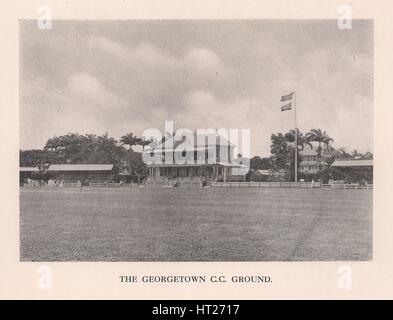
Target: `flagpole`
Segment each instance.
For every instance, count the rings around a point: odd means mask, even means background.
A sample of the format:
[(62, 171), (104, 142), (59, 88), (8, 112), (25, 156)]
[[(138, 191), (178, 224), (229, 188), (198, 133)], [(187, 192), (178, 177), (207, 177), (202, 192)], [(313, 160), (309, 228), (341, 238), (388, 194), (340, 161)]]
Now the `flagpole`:
[(294, 92), (294, 107), (295, 125), (295, 182), (299, 181), (298, 180), (297, 177), (298, 171), (297, 173), (298, 167), (297, 163), (298, 159), (298, 141), (297, 124), (296, 106), (296, 92)]

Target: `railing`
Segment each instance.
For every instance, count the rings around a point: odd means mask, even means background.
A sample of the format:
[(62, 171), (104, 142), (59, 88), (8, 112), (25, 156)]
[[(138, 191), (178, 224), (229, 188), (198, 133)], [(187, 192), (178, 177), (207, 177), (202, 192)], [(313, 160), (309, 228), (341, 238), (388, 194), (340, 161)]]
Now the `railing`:
[(164, 180), (159, 180), (151, 179), (146, 181), (146, 185), (147, 187), (152, 186), (152, 187), (157, 186), (173, 186), (173, 180), (168, 180), (170, 179)]
[(124, 187), (122, 188), (129, 187), (133, 187), (137, 185), (136, 183), (124, 183), (106, 182), (90, 182), (89, 185), (89, 187)]
[(321, 183), (319, 182), (313, 182), (315, 183), (309, 182), (212, 182), (210, 187), (230, 187), (228, 188), (237, 187), (242, 187), (251, 188), (255, 187), (282, 188), (321, 188)]
[(373, 189), (373, 184), (362, 185), (358, 184), (322, 184), (319, 182), (213, 182), (209, 185), (212, 187), (246, 188), (251, 188), (255, 187), (260, 188), (260, 187), (275, 188), (314, 188), (337, 189), (345, 189), (356, 190)]
[(360, 190), (369, 189), (373, 189), (373, 184), (359, 185), (361, 184), (325, 184), (324, 183), (323, 188), (328, 189), (343, 189)]
[(198, 187), (202, 188), (202, 181), (198, 180), (190, 181), (185, 181), (179, 180), (181, 181), (177, 181), (174, 186), (181, 187), (190, 187), (190, 188), (194, 187)]
[[(358, 190), (373, 189), (373, 184), (367, 184), (363, 185), (357, 184), (345, 184), (341, 183), (339, 184), (335, 183), (331, 184), (322, 184), (319, 182), (208, 182), (209, 187), (234, 188), (311, 188), (336, 189)], [(186, 179), (170, 179), (165, 181), (159, 180), (153, 180), (146, 183), (146, 186), (169, 187), (203, 187), (203, 182), (199, 179), (190, 180)], [(136, 187), (139, 185), (135, 183), (96, 182), (90, 182), (88, 187), (113, 187), (124, 188)], [(57, 187), (82, 187), (82, 184), (77, 182), (64, 182)], [(28, 186), (25, 183), (24, 186)]]
[(83, 185), (79, 182), (64, 182), (60, 184), (60, 186), (65, 187), (80, 187)]
[(202, 181), (201, 177), (192, 177), (189, 176), (185, 177), (181, 177), (171, 178), (165, 177), (149, 178), (146, 182), (146, 186), (155, 187), (170, 187), (174, 186), (179, 187), (193, 187), (198, 186), (202, 187), (203, 182)]

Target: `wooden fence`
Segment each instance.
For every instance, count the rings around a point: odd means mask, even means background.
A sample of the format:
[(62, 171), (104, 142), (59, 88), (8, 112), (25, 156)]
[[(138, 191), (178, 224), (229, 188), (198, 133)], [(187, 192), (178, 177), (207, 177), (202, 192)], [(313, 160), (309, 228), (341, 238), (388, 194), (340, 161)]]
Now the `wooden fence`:
[(200, 181), (194, 180), (196, 181), (180, 181), (176, 182), (174, 186), (178, 187), (187, 188), (187, 187), (189, 188), (198, 187), (202, 188), (202, 182)]
[(89, 185), (89, 187), (118, 187), (122, 188), (138, 186), (137, 185), (136, 183), (123, 183), (105, 182), (90, 182)]
[(355, 184), (322, 184), (319, 182), (212, 182), (211, 187), (245, 188), (258, 188), (262, 187), (273, 188), (314, 188), (337, 189), (350, 189), (354, 190), (367, 189), (374, 189), (372, 184), (365, 185)]
[(361, 184), (323, 184), (322, 187), (326, 189), (343, 189), (360, 190), (369, 189), (373, 189), (373, 184), (359, 185)]
[(230, 187), (228, 188), (237, 187), (243, 187), (247, 188), (258, 187), (281, 188), (291, 188), (295, 187), (300, 188), (319, 188), (321, 187), (321, 183), (317, 182), (311, 183), (313, 182), (212, 182), (210, 187)]
[(58, 186), (67, 187), (80, 187), (82, 186), (81, 183), (75, 182), (64, 182), (62, 183)]
[[(287, 188), (312, 188), (335, 189), (362, 190), (369, 189), (373, 189), (373, 184), (367, 184), (363, 185), (357, 184), (322, 184), (319, 182), (211, 182), (209, 187), (216, 188)], [(202, 187), (202, 182), (196, 180), (194, 181), (178, 181), (174, 184), (168, 184), (168, 182), (157, 182), (146, 184), (146, 186), (167, 187), (173, 187), (173, 186), (186, 188), (189, 187)], [(88, 187), (102, 187), (107, 188), (111, 187), (124, 188), (130, 188), (137, 187), (138, 183), (126, 183), (104, 182), (90, 182)], [(81, 182), (63, 182), (59, 187), (82, 187)]]

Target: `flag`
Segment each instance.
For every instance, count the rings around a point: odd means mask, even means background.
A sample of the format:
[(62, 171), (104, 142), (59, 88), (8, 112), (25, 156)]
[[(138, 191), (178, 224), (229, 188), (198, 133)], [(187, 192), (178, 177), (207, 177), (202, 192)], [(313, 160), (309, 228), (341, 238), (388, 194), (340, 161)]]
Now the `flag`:
[(293, 91), (292, 93), (291, 93), (287, 95), (285, 95), (281, 97), (281, 101), (287, 101), (292, 100), (294, 93)]
[(281, 111), (285, 111), (293, 109), (292, 108), (292, 103), (287, 103), (289, 104), (284, 105), (281, 107)]
[[(294, 93), (293, 91), (291, 94), (285, 95), (281, 97), (281, 102), (283, 102), (282, 106), (281, 107), (281, 111), (285, 111), (293, 109), (292, 108), (292, 101)], [(288, 102), (289, 100), (289, 104)]]

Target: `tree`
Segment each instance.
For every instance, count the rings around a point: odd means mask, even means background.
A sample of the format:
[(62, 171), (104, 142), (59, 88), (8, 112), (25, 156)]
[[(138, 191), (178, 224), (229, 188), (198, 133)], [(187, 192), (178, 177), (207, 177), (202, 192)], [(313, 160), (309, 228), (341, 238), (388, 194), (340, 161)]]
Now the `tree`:
[(297, 141), (298, 149), (299, 151), (299, 146), (301, 147), (300, 151), (304, 150), (305, 145), (307, 145), (311, 147), (309, 148), (313, 148), (312, 144), (310, 142), (308, 137), (299, 131), (299, 129), (292, 129), (284, 135), (285, 139), (289, 142), (294, 144), (296, 139), (296, 133), (297, 135)]
[(92, 134), (81, 135), (77, 133), (71, 133), (61, 136), (56, 136), (48, 140), (44, 148), (44, 152), (55, 154), (57, 163), (68, 163), (72, 164), (83, 163), (91, 163), (104, 164), (113, 163), (117, 168), (121, 163), (121, 161), (124, 157), (124, 153), (125, 151), (123, 147), (117, 145), (117, 141), (106, 133), (100, 136)]
[(37, 163), (37, 167), (39, 171), (36, 174), (36, 176), (40, 179), (47, 181), (48, 179), (48, 170), (50, 166), (50, 164), (44, 159), (43, 159)]
[(125, 155), (125, 151), (123, 147), (118, 145), (118, 141), (113, 138), (114, 137), (109, 137), (108, 132), (103, 135), (97, 137), (97, 141), (95, 143), (95, 153), (90, 156), (89, 158), (91, 162), (89, 163), (113, 163), (116, 167), (120, 166)]
[(21, 150), (19, 159), (20, 161), (20, 166), (23, 167), (38, 167), (42, 160), (45, 163), (62, 163), (62, 159), (60, 158), (56, 152), (45, 150), (33, 149), (35, 150)]
[(132, 134), (134, 133), (129, 133), (125, 135), (124, 135), (120, 138), (120, 142), (124, 145), (128, 145), (129, 146), (129, 150), (132, 150), (132, 146), (137, 145), (139, 145), (142, 141), (142, 139), (137, 137)]
[[(77, 133), (70, 133), (62, 136), (58, 136), (48, 139), (43, 150), (28, 150), (20, 151), (20, 166), (35, 166), (41, 168), (39, 172), (46, 173), (48, 165), (56, 163), (66, 163), (75, 164), (79, 163), (98, 164), (114, 164), (115, 170), (120, 168), (126, 160), (130, 169), (133, 173), (134, 177), (137, 176), (138, 181), (144, 177), (146, 173), (146, 169), (141, 153), (132, 151), (131, 146), (138, 143), (143, 146), (152, 142), (149, 140), (143, 140), (133, 136), (128, 135), (128, 138), (134, 138), (128, 140), (130, 147), (128, 151), (107, 133), (99, 136), (94, 134), (89, 134), (81, 135)], [(122, 144), (126, 144), (125, 138)]]
[(361, 158), (363, 155), (356, 149), (354, 149), (351, 154), (352, 157), (355, 158)]
[(134, 152), (130, 154), (129, 163), (131, 170), (132, 168), (133, 176), (137, 176), (137, 182), (140, 183), (140, 182), (146, 175), (147, 170), (146, 169), (146, 165), (143, 160), (142, 157), (141, 153), (137, 152)]
[(346, 174), (344, 173), (340, 170), (334, 167), (329, 167), (323, 170), (318, 174), (319, 178), (321, 178), (323, 182), (324, 183), (328, 183), (330, 179), (335, 180), (343, 180), (346, 178)]
[(147, 140), (141, 139), (140, 138), (139, 145), (141, 145), (144, 151), (145, 146), (150, 144), (154, 141), (150, 140)]
[(306, 134), (308, 141), (313, 141), (318, 143), (317, 152), (317, 165), (320, 171), (322, 168), (322, 144), (326, 146), (328, 146), (331, 142), (335, 141), (330, 137), (329, 137), (326, 131), (322, 131), (321, 129), (311, 129), (311, 131), (310, 132)]
[[(136, 175), (136, 169), (137, 169), (132, 163), (134, 158), (135, 158), (134, 152), (131, 147), (135, 145), (139, 145), (143, 146), (143, 147), (151, 142), (150, 140), (144, 140), (133, 135), (133, 133), (129, 133), (124, 135), (120, 138), (120, 142), (124, 145), (128, 145), (129, 147), (128, 153), (127, 155), (129, 168), (129, 172), (131, 176), (135, 173)], [(138, 183), (139, 181), (139, 175), (138, 177)]]
[[(302, 151), (306, 145), (309, 145), (312, 149), (312, 145), (309, 141), (308, 137), (302, 133), (297, 129), (292, 129), (283, 135), (282, 133), (272, 134), (271, 139), (272, 142), (271, 147), (271, 151), (272, 157), (275, 167), (282, 168), (288, 168), (289, 165), (290, 170), (293, 170), (295, 159), (295, 149), (299, 157), (299, 151)], [(297, 134), (297, 149), (295, 146), (296, 136)], [(300, 164), (300, 160), (298, 166), (298, 168)]]
[(87, 155), (86, 144), (87, 138), (84, 136), (77, 133), (71, 133), (61, 136), (56, 136), (49, 139), (44, 147), (44, 151), (50, 151), (54, 152), (61, 158), (63, 163), (83, 163)]
[(350, 157), (350, 155), (346, 150), (346, 149), (342, 147), (338, 149), (337, 150), (337, 157), (346, 158)]
[(274, 167), (279, 168), (287, 168), (289, 160), (288, 142), (287, 141), (282, 133), (278, 133), (276, 134), (272, 134), (271, 137), (271, 146), (270, 146), (272, 158), (274, 165)]
[(367, 160), (373, 159), (373, 154), (370, 152), (366, 152), (362, 157), (362, 159)]
[(305, 146), (306, 145), (307, 145), (312, 149), (313, 147), (309, 140), (307, 136), (300, 132), (299, 129), (292, 129), (284, 135), (285, 139), (290, 143), (288, 146), (290, 156), (289, 160), (290, 166), (290, 171), (294, 171), (295, 161), (295, 149), (296, 133), (297, 135), (297, 151), (296, 149), (298, 161), (297, 164), (298, 170), (300, 167), (300, 156), (299, 151), (303, 151)]
[(256, 156), (250, 159), (250, 169), (257, 170), (263, 170), (272, 169), (273, 167), (274, 166), (271, 158), (262, 158), (258, 156)]

